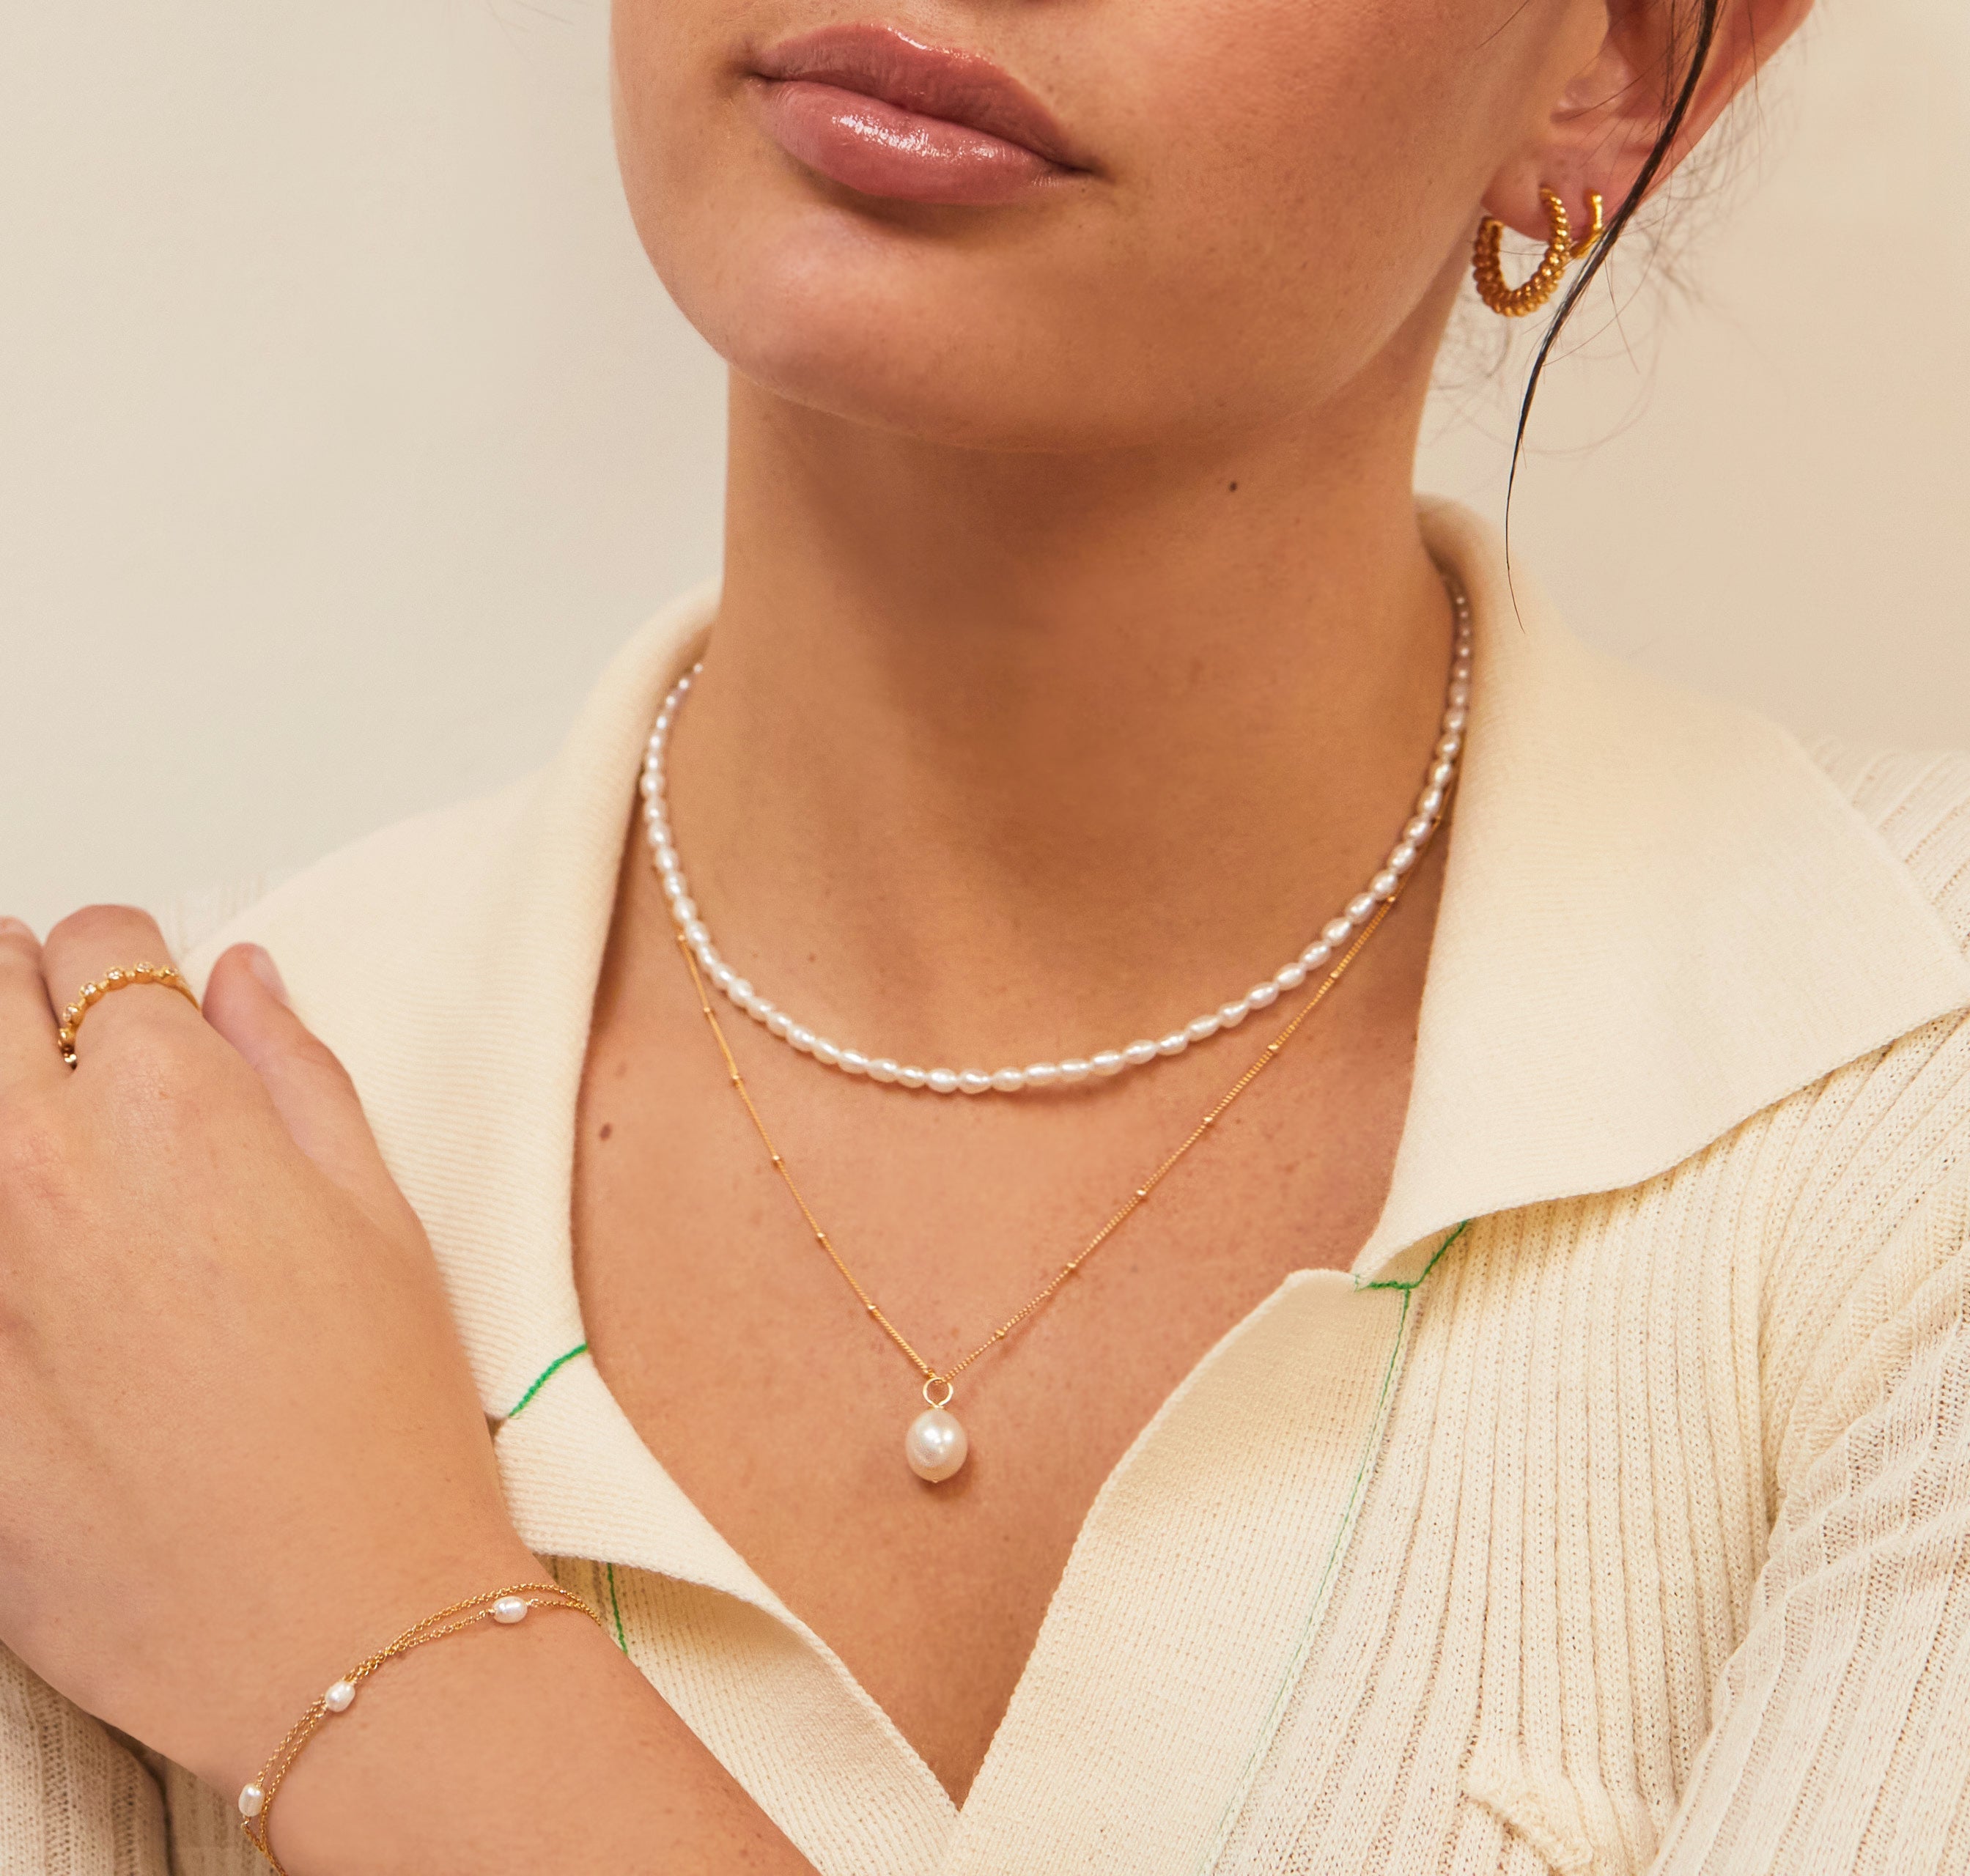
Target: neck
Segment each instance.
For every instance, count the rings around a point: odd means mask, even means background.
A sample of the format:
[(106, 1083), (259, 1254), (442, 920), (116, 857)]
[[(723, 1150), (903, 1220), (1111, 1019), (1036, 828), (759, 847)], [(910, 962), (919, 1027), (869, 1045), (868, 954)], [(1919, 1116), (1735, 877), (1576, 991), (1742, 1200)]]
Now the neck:
[(1374, 388), (1324, 421), (1169, 448), (1052, 457), (953, 450), (877, 433), (788, 405), (742, 383), (733, 393), (727, 586), (704, 676), (678, 729), (671, 776), (674, 824), (701, 906), (725, 954), (777, 1000), (858, 1045), (1009, 1059), (1120, 1042), (1234, 993), (1288, 960), (1374, 870), (1408, 814), (1434, 739), (1449, 649), (1449, 609), (1419, 535), (1410, 491), (1415, 415)]

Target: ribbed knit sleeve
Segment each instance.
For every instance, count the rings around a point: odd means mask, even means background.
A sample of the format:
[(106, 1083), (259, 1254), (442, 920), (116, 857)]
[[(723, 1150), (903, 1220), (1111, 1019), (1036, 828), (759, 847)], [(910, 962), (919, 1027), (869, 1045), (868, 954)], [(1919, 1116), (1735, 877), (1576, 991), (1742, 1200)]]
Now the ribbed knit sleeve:
[(1970, 1868), (1970, 1205), (1960, 1180), (1931, 1192), (1877, 1250), (1821, 1297), (1825, 1318), (1809, 1351), (1783, 1350), (1797, 1377), (1777, 1427), (1777, 1512), (1744, 1637), (1721, 1679), (1711, 1731), (1655, 1867), (1661, 1876), (1773, 1870), (1825, 1873), (1955, 1871)]
[(12, 1876), (169, 1876), (162, 1793), (135, 1754), (102, 1725), (50, 1689), (10, 1653), (0, 1650), (0, 1866)]

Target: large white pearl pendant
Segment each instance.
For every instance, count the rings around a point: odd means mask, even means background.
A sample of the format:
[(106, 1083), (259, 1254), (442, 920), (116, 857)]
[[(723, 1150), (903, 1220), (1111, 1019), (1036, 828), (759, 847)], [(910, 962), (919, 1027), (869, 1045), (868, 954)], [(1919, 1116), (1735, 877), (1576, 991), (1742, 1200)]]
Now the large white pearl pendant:
[(947, 1410), (953, 1391), (949, 1382), (935, 1380), (925, 1383), (924, 1394), (928, 1406), (912, 1423), (905, 1436), (905, 1451), (907, 1463), (918, 1478), (935, 1484), (948, 1480), (964, 1468), (968, 1456), (968, 1436), (961, 1422)]

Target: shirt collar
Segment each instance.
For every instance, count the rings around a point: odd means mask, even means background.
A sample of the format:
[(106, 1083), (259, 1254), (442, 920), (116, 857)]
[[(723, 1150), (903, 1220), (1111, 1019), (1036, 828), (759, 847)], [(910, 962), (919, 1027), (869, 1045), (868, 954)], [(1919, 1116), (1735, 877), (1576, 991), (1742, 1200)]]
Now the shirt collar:
[(1426, 979), (1410, 1107), (1384, 1211), (1354, 1266), (1361, 1279), (1423, 1255), (1441, 1231), (1470, 1217), (1634, 1185), (1676, 1164), (1768, 1105), (1932, 1019), (1970, 1004), (1970, 966), (1911, 875), (1789, 733), (1751, 713), (1666, 685), (1586, 647), (1565, 632), (1533, 579), (1507, 567), (1497, 535), (1464, 510), (1429, 503), (1422, 514), (1432, 551), (1462, 575), (1472, 603), (1476, 644), (1471, 722), (1451, 823), (1445, 888)]

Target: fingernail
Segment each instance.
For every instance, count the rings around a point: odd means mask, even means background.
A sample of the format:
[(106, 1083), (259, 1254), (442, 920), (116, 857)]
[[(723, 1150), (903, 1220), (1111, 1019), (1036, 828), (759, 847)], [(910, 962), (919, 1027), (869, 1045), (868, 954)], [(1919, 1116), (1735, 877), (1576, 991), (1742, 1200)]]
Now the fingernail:
[(268, 991), (284, 1006), (289, 1006), (291, 1000), (286, 987), (272, 957), (264, 948), (255, 945), (246, 947), (246, 961), (248, 967)]

